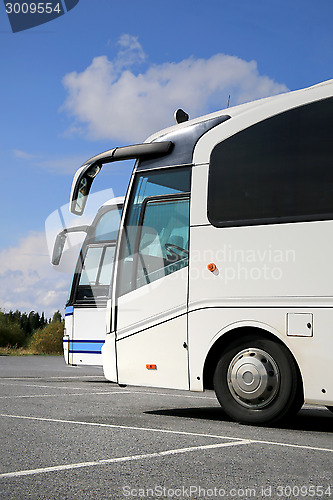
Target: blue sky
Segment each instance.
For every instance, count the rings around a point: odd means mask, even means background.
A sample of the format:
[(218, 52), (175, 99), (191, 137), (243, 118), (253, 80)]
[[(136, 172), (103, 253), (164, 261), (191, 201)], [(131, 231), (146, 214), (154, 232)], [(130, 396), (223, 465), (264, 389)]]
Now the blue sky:
[[(51, 213), (68, 202), (70, 187), (74, 172), (87, 158), (112, 147), (142, 141), (156, 129), (173, 124), (173, 113), (177, 107), (184, 107), (192, 117), (225, 108), (231, 94), (231, 105), (280, 92), (302, 88), (333, 77), (333, 3), (329, 0), (316, 2), (304, 1), (268, 0), (238, 1), (208, 0), (204, 2), (185, 0), (162, 2), (140, 0), (80, 0), (77, 6), (63, 16), (39, 27), (13, 34), (2, 2), (0, 6), (1, 96), (1, 190), (0, 207), (3, 225), (0, 240), (0, 308), (45, 311), (49, 314), (64, 305), (71, 275), (56, 273), (50, 266), (45, 243), (45, 221)], [(109, 172), (96, 181), (96, 189), (112, 188), (116, 196), (125, 193), (130, 167), (117, 165), (113, 173)]]

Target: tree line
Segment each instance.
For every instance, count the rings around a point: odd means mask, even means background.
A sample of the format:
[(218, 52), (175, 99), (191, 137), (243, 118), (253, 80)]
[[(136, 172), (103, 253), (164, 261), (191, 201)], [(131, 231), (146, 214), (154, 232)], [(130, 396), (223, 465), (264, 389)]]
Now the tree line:
[(46, 318), (44, 312), (41, 314), (32, 310), (30, 313), (9, 310), (9, 312), (0, 311), (0, 347), (5, 347), (9, 345), (19, 347), (27, 345), (34, 333), (34, 332), (45, 329), (49, 325), (55, 323), (62, 323), (62, 316), (60, 311), (56, 311), (51, 318)]

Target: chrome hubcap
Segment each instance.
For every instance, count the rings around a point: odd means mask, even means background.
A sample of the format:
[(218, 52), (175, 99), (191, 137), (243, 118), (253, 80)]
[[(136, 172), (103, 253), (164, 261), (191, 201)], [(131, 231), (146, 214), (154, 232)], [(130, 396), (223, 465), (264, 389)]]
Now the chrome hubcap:
[(262, 350), (257, 348), (247, 348), (236, 355), (232, 360), (229, 366), (227, 374), (227, 379), (230, 391), (234, 399), (243, 406), (254, 409), (259, 409), (269, 404), (274, 398), (278, 391), (280, 383), (280, 376), (279, 369), (275, 361), (269, 354)]

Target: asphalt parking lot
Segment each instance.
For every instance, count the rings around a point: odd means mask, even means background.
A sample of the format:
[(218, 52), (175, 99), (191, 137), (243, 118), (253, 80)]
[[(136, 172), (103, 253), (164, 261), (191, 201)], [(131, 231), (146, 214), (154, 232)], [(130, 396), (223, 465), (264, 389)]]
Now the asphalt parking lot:
[(197, 500), (213, 498), (262, 499), (333, 498), (333, 414), (324, 408), (304, 407), (295, 418), (283, 428), (264, 428), (241, 425), (230, 421), (220, 409), (213, 392), (195, 393), (136, 387), (121, 388), (106, 381), (99, 367), (67, 367), (61, 357), (0, 357), (1, 442), (0, 469), (0, 500), (43, 499), (74, 499), (189, 498)]

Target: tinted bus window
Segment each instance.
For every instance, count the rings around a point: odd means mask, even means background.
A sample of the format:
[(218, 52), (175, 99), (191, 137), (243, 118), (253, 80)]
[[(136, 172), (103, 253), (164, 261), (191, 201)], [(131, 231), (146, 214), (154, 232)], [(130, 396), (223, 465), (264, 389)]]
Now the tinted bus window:
[(208, 218), (214, 226), (230, 226), (333, 219), (333, 97), (324, 100), (299, 107), (272, 117), (241, 131), (230, 138), (220, 143), (213, 149), (210, 160), (208, 190)]

